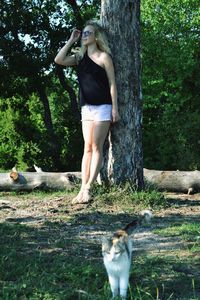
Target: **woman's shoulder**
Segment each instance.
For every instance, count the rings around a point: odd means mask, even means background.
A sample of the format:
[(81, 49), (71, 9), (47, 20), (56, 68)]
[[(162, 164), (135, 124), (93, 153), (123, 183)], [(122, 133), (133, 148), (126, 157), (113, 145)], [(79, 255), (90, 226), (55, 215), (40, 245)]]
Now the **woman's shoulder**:
[(111, 58), (111, 55), (108, 53), (104, 51), (100, 51), (100, 56), (103, 58), (108, 59), (106, 58)]
[(102, 61), (102, 62), (106, 63), (104, 62), (108, 62), (112, 61), (112, 58), (110, 54), (106, 52), (101, 51), (100, 58)]

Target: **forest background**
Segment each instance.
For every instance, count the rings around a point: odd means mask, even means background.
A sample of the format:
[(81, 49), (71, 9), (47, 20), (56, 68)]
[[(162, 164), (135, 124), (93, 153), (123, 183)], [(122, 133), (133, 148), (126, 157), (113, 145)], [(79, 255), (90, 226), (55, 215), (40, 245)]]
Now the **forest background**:
[[(21, 170), (33, 170), (34, 163), (46, 171), (71, 171), (80, 170), (83, 143), (81, 132), (81, 123), (78, 116), (74, 100), (77, 96), (78, 92), (76, 77), (76, 68), (63, 69), (55, 65), (54, 58), (59, 48), (67, 41), (73, 28), (79, 28), (89, 19), (100, 18), (100, 1), (95, 0), (87, 1), (30, 0), (26, 1), (18, 0), (2, 0), (0, 6), (0, 30), (1, 34), (0, 43), (0, 165), (1, 171), (10, 169), (15, 165)], [(141, 5), (141, 49), (143, 104), (143, 137), (144, 167), (152, 169), (192, 170), (200, 169), (200, 101), (198, 91), (199, 83), (199, 22), (198, 5), (196, 0), (142, 0)]]

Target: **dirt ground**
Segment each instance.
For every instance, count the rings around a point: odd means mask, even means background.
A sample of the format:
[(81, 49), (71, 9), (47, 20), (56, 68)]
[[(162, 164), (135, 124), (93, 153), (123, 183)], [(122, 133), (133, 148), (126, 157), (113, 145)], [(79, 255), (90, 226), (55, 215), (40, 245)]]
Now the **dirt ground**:
[[(162, 209), (158, 212), (153, 214), (158, 218), (159, 227), (163, 226), (164, 227), (179, 223), (192, 222), (196, 222), (200, 221), (200, 194), (191, 195), (174, 193), (165, 193), (166, 198), (170, 199), (170, 203), (173, 204), (173, 207)], [(172, 236), (168, 237), (163, 237), (152, 233), (152, 229), (153, 229), (157, 226), (153, 225), (148, 231), (143, 230), (142, 233), (135, 234), (134, 238), (137, 250), (143, 250), (156, 252), (168, 252), (177, 249), (183, 249), (183, 246), (186, 246), (184, 242), (179, 238), (177, 236), (173, 237)]]
[[(100, 208), (94, 203), (90, 205), (80, 205), (72, 206), (70, 203), (70, 197), (56, 196), (45, 195), (41, 197), (30, 194), (14, 195), (7, 193), (2, 193), (0, 199), (0, 222), (11, 222), (23, 224), (36, 227), (41, 226), (44, 222), (63, 221), (68, 229), (68, 234), (79, 233), (82, 239), (88, 237), (93, 238), (98, 240), (103, 234), (111, 232), (119, 227), (124, 225), (131, 221), (131, 217), (124, 213), (117, 207), (111, 206)], [(200, 194), (191, 195), (174, 193), (166, 193), (165, 196), (169, 199), (172, 206), (153, 213), (157, 219), (156, 223), (149, 227), (142, 227), (135, 230), (133, 235), (134, 245), (134, 250), (141, 252), (141, 250), (150, 251), (166, 251), (169, 249), (181, 248), (183, 242), (176, 237), (169, 237), (165, 238), (151, 232), (158, 222), (160, 226), (165, 226), (175, 222), (195, 222), (200, 220)], [(112, 222), (106, 222), (105, 213), (112, 215)]]
[[(101, 205), (100, 200), (87, 205), (79, 205), (71, 206), (71, 200), (73, 195), (56, 194), (28, 193), (15, 194), (3, 192), (0, 195), (0, 223), (9, 224), (19, 224), (36, 229), (38, 235), (34, 246), (42, 252), (49, 253), (60, 253), (65, 251), (68, 256), (73, 255), (77, 246), (81, 244), (81, 256), (85, 259), (101, 259), (100, 245), (102, 236), (109, 234), (131, 222), (135, 215), (134, 210), (123, 211), (121, 207), (111, 204)], [(133, 260), (137, 261), (144, 256), (149, 256), (157, 258), (162, 258), (167, 261), (167, 259), (173, 257), (172, 261), (178, 257), (178, 262), (183, 261), (183, 263), (173, 264), (172, 270), (183, 273), (187, 276), (194, 278), (200, 278), (200, 253), (195, 252), (191, 254), (188, 250), (190, 246), (190, 241), (186, 241), (176, 235), (172, 235), (166, 236), (155, 233), (155, 229), (167, 229), (175, 225), (185, 223), (195, 223), (200, 221), (200, 194), (189, 195), (174, 193), (166, 193), (165, 196), (168, 200), (169, 204), (168, 208), (153, 211), (153, 218), (151, 224), (145, 224), (136, 228), (131, 236), (133, 240)], [(56, 238), (59, 242), (63, 240), (67, 241), (68, 245), (63, 251), (63, 247), (55, 246)], [(175, 279), (168, 277), (164, 279), (171, 285)], [(196, 293), (200, 296), (200, 287), (197, 287)], [(188, 265), (188, 261), (194, 261), (195, 262)], [(187, 297), (183, 299), (191, 299)]]

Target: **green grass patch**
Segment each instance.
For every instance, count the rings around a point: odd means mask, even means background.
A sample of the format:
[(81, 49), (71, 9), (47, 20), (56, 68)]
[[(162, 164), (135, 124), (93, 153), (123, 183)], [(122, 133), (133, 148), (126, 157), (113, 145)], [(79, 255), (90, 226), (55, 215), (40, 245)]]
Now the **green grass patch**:
[(169, 205), (168, 202), (162, 193), (158, 192), (155, 190), (139, 191), (141, 192), (137, 191), (129, 184), (121, 186), (115, 186), (115, 185), (107, 187), (105, 186), (94, 186), (92, 190), (94, 197), (98, 202), (100, 204), (105, 205), (103, 204), (110, 205), (117, 205), (125, 209), (129, 208), (132, 209), (134, 207), (138, 210), (146, 208), (158, 209), (166, 207)]
[[(102, 260), (100, 235), (101, 231), (114, 231), (130, 222), (136, 212), (144, 208), (160, 209), (169, 205), (162, 194), (152, 190), (141, 192), (134, 191), (130, 186), (118, 187), (100, 187), (94, 186), (93, 191), (94, 201), (88, 206), (84, 206), (80, 211), (70, 207), (67, 200), (77, 193), (78, 187), (69, 193), (61, 192), (34, 191), (33, 193), (1, 193), (2, 198), (14, 203), (16, 198), (17, 207), (22, 210), (25, 204), (25, 211), (29, 205), (33, 205), (32, 210), (36, 208), (39, 214), (44, 214), (44, 219), (41, 223), (23, 222), (23, 218), (15, 218), (14, 211), (12, 218), (6, 219), (7, 210), (5, 210), (5, 221), (0, 224), (0, 300), (107, 300), (111, 298), (111, 294), (107, 276)], [(191, 257), (180, 258), (173, 253), (169, 257), (162, 253), (154, 255), (142, 252), (138, 254), (133, 253), (133, 263), (131, 269), (129, 292), (127, 300), (166, 300), (170, 299), (183, 300), (197, 300), (200, 294), (199, 285), (198, 261)], [(196, 237), (199, 232), (199, 227), (196, 223), (190, 226), (186, 224), (176, 224), (166, 229), (161, 229), (156, 233), (171, 236), (181, 235), (196, 241), (196, 248), (198, 241)], [(51, 207), (46, 206), (42, 207), (43, 200), (51, 200)], [(55, 210), (52, 214), (53, 204), (57, 205)], [(62, 201), (62, 197), (67, 198)], [(39, 205), (42, 208), (40, 212)]]
[(166, 237), (177, 237), (182, 239), (183, 241), (187, 242), (187, 248), (190, 252), (195, 253), (200, 253), (200, 224), (196, 222), (197, 223), (187, 223), (173, 225), (169, 227), (161, 229), (158, 229), (154, 230), (155, 233)]
[(131, 280), (135, 280), (137, 282), (139, 290), (138, 291), (142, 298), (137, 297), (132, 299), (166, 299), (186, 300), (199, 299), (197, 295), (198, 291), (198, 288), (200, 281), (197, 275), (194, 280), (194, 278), (190, 278), (188, 265), (191, 265), (193, 259), (188, 259), (182, 260), (182, 259), (172, 255), (167, 257), (161, 256), (149, 256), (143, 255), (136, 259), (133, 265), (133, 270), (131, 276)]
[[(0, 300), (21, 299), (72, 300), (78, 299), (109, 300), (111, 295), (107, 277), (102, 261), (101, 255), (100, 244), (90, 240), (80, 240), (76, 235), (68, 238), (60, 234), (61, 228), (51, 228), (44, 226), (41, 228), (34, 228), (18, 224), (0, 224), (0, 233), (2, 238), (0, 243), (1, 249), (0, 257), (1, 261), (0, 276)], [(196, 299), (196, 281), (188, 278), (188, 275), (184, 268), (189, 264), (189, 261), (182, 262), (181, 260), (173, 257), (165, 258), (142, 255), (139, 257), (135, 258), (131, 270), (129, 293), (128, 300), (182, 299)], [(183, 297), (187, 294), (188, 298)]]
[(200, 240), (200, 223), (188, 223), (188, 222), (186, 223), (173, 225), (166, 228), (160, 229), (156, 229), (154, 232), (161, 235), (168, 237), (169, 236), (178, 236), (187, 241), (196, 241)]

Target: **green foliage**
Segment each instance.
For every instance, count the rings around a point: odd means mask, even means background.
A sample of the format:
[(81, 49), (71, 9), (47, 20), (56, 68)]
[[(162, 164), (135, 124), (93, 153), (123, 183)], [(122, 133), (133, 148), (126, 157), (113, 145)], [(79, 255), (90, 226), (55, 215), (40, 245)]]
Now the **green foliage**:
[[(37, 144), (32, 141), (31, 135), (34, 136), (34, 125), (30, 120), (28, 116), (28, 112), (27, 107), (22, 107), (24, 108), (16, 110), (16, 106), (23, 106), (24, 104), (22, 98), (17, 98), (13, 97), (12, 99), (0, 99), (0, 133), (1, 131), (0, 140), (0, 162), (2, 167), (9, 169), (15, 165), (19, 165), (18, 166), (23, 169), (27, 167), (26, 161), (28, 163), (30, 159), (32, 160), (40, 154), (40, 150)], [(27, 115), (26, 119), (23, 115)]]
[(54, 90), (52, 87), (48, 96), (49, 99), (55, 133), (59, 141), (60, 153), (61, 169), (64, 170), (74, 171), (75, 170), (80, 170), (80, 162), (82, 157), (83, 147), (83, 142), (81, 130), (81, 126), (80, 121), (77, 120), (71, 110), (71, 105), (69, 97), (65, 91), (58, 89), (56, 82), (54, 82)]
[[(40, 2), (36, 1), (10, 1), (2, 0), (1, 5), (1, 23), (0, 27), (2, 34), (0, 42), (1, 53), (0, 60), (0, 75), (2, 80), (0, 109), (1, 113), (0, 130), (0, 169), (9, 169), (17, 164), (20, 169), (33, 169), (33, 163), (47, 170), (73, 170), (80, 169), (82, 150), (81, 126), (71, 109), (70, 98), (61, 85), (57, 78), (53, 61), (58, 49), (69, 36), (73, 27), (81, 27), (85, 21), (95, 16), (99, 11), (99, 3), (92, 1), (84, 3), (61, 3), (57, 0)], [(73, 69), (65, 75), (70, 79), (70, 83), (76, 94), (77, 87)]]
[[(69, 95), (63, 88), (57, 78), (53, 61), (58, 48), (63, 45), (74, 27), (81, 28), (87, 19), (99, 17), (100, 9), (100, 2), (95, 0), (91, 1), (79, 1), (61, 2), (57, 0), (47, 1), (10, 1), (2, 0), (1, 5), (1, 23), (0, 27), (2, 34), (0, 41), (1, 54), (0, 59), (1, 94), (0, 105), (0, 169), (9, 169), (16, 164), (22, 169), (32, 169), (34, 164), (38, 165), (45, 170), (79, 170), (83, 146), (80, 122), (76, 120), (71, 108)], [(143, 133), (144, 161), (145, 167), (156, 169), (185, 169), (192, 170), (200, 168), (200, 147), (199, 130), (200, 126), (199, 85), (199, 50), (198, 29), (199, 25), (198, 2), (194, 0), (185, 0), (181, 2), (176, 0), (146, 0), (141, 2), (141, 31), (142, 81), (144, 104)], [(76, 95), (77, 89), (75, 71), (73, 68), (64, 73)]]
[(197, 30), (199, 22), (198, 12), (198, 5), (196, 1), (154, 1), (146, 0), (141, 3), (142, 28), (142, 55), (143, 67), (142, 76), (144, 103), (144, 127), (143, 131), (144, 157), (144, 163), (147, 168), (162, 169), (195, 169), (200, 168), (200, 161), (198, 153), (200, 152), (200, 142), (198, 133), (200, 126), (200, 119), (199, 117), (200, 109), (198, 104), (199, 100), (198, 89), (199, 83), (198, 34)]

